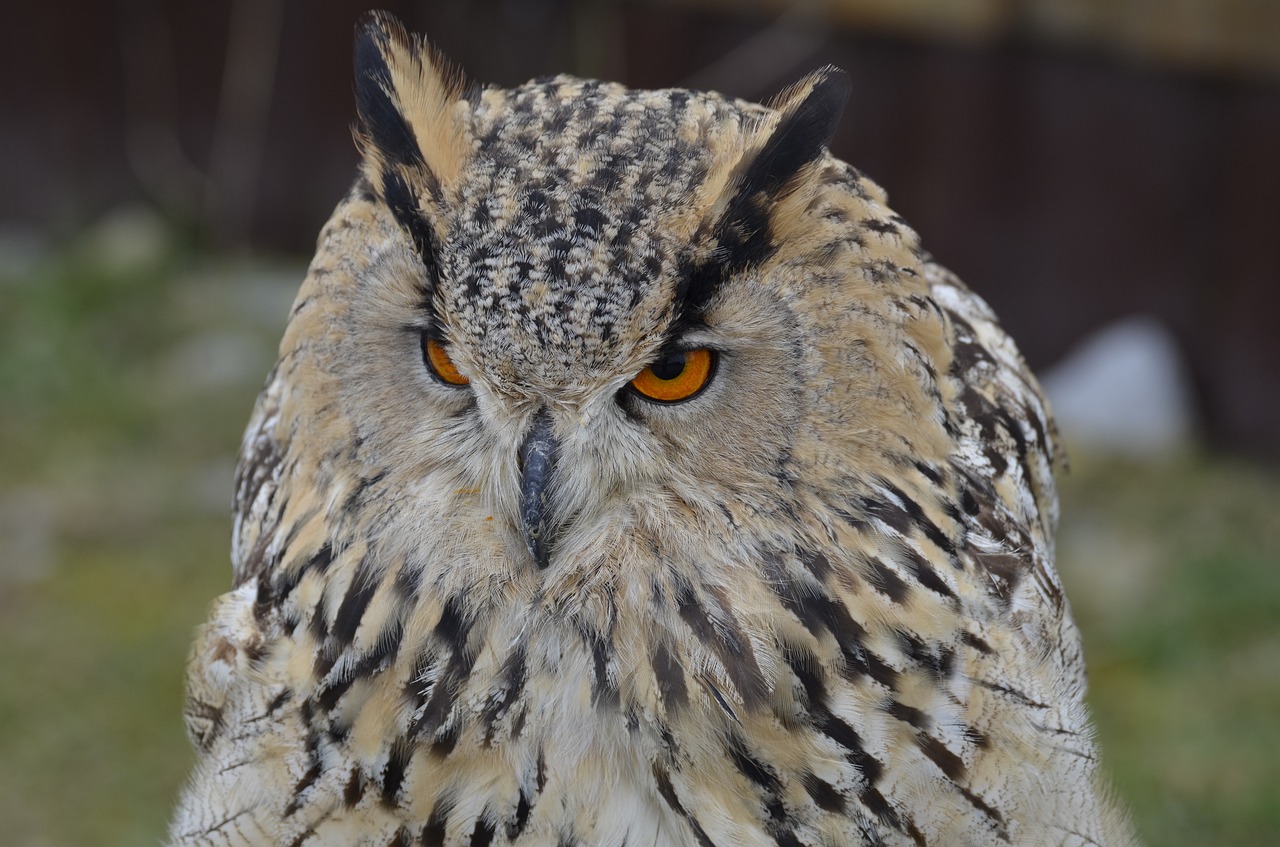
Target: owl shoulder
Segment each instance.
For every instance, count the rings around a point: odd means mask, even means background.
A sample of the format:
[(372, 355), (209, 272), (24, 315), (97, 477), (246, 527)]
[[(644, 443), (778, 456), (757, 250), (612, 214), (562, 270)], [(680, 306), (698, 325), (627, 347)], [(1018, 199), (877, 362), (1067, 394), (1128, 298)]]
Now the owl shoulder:
[(1051, 411), (1037, 381), (1010, 336), (1003, 330), (990, 306), (951, 272), (930, 260), (923, 263), (923, 274), (947, 327), (951, 359), (943, 389), (954, 439), (953, 465), (959, 474), (959, 502), (968, 530), (968, 551), (986, 572), (994, 591), (1007, 600), (1030, 587), (1059, 611), (1065, 602), (1053, 564), (1053, 539), (1059, 514), (1055, 473), (1066, 465)]

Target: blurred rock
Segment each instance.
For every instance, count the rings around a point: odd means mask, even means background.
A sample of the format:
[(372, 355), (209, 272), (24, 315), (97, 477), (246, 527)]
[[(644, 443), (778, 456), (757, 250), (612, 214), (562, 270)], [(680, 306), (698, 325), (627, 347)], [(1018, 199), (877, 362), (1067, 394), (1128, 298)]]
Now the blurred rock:
[(237, 331), (211, 331), (198, 334), (186, 340), (173, 350), (164, 362), (161, 384), (170, 391), (172, 396), (191, 396), (223, 388), (242, 386), (257, 387), (265, 377), (273, 358), (272, 346), (255, 334)]
[(7, 282), (20, 282), (30, 274), (47, 254), (48, 250), (47, 237), (33, 227), (17, 222), (7, 222), (0, 225), (0, 287)]
[(118, 208), (106, 214), (85, 232), (79, 247), (102, 268), (113, 275), (123, 276), (153, 269), (162, 263), (172, 247), (172, 234), (168, 225), (158, 213), (146, 206), (132, 205)]
[(268, 331), (273, 338), (282, 333), (292, 304), (306, 274), (307, 266), (298, 264), (264, 265), (243, 270), (238, 277), (231, 304), (235, 308), (237, 316), (250, 326)]
[(36, 581), (49, 575), (53, 570), (55, 547), (55, 502), (49, 492), (41, 488), (27, 487), (9, 491), (0, 502), (0, 585), (11, 582), (24, 583)]
[(181, 321), (198, 325), (231, 324), (249, 329), (262, 331), (275, 342), (283, 331), (292, 302), (306, 274), (306, 265), (298, 262), (253, 261), (211, 263), (185, 273), (174, 282), (176, 317)]
[(186, 476), (187, 484), (187, 498), (191, 507), (202, 512), (218, 515), (229, 515), (234, 487), (235, 461), (228, 456), (206, 462), (189, 470)]
[(1142, 458), (1166, 454), (1188, 444), (1196, 430), (1190, 381), (1182, 356), (1170, 331), (1155, 318), (1138, 316), (1115, 323), (1084, 339), (1065, 359), (1042, 375), (1041, 382), (1048, 396), (1065, 442), (1100, 451)]

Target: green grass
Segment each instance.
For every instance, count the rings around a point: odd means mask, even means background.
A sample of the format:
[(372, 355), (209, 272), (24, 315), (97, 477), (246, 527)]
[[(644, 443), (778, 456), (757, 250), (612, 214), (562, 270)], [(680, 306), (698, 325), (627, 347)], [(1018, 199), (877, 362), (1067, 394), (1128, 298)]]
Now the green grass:
[(156, 844), (162, 834), (167, 808), (191, 761), (180, 723), (182, 665), (191, 630), (208, 599), (224, 588), (226, 571), (216, 554), (226, 544), (225, 522), (176, 516), (139, 539), (82, 539), (60, 546), (56, 577), (21, 589), (5, 603), (2, 632), (5, 675), (0, 691), (0, 813), (13, 844)]
[[(175, 795), (192, 760), (179, 717), (183, 667), (190, 635), (212, 598), (228, 586), (230, 472), (239, 435), (272, 353), (300, 266), (263, 282), (259, 266), (210, 265), (163, 254), (125, 268), (106, 269), (74, 250), (69, 257), (45, 260), (21, 278), (0, 276), (0, 691), (0, 814), (7, 846), (158, 844)], [(1158, 464), (1120, 463), (1075, 456), (1076, 468), (1064, 481), (1060, 565), (1084, 636), (1091, 669), (1091, 696), (1108, 767), (1148, 843), (1155, 845), (1280, 845), (1280, 477), (1237, 461), (1190, 455)]]
[[(229, 265), (213, 273), (180, 256), (164, 255), (106, 270), (75, 249), (16, 274), (0, 275), (0, 596), (0, 813), (6, 845), (128, 845), (160, 843), (176, 791), (192, 762), (181, 721), (182, 677), (190, 637), (212, 598), (229, 587), (229, 505), (234, 454), (257, 388), (270, 365), (287, 304), (287, 294), (267, 306), (273, 317), (237, 316), (234, 300), (247, 286), (244, 269)], [(227, 323), (235, 323), (246, 364), (241, 378), (226, 378), (191, 345), (193, 338), (226, 338)]]
[(1275, 475), (1234, 460), (1186, 457), (1157, 465), (1084, 462), (1066, 479), (1059, 563), (1084, 637), (1091, 675), (1091, 695), (1107, 764), (1149, 844), (1274, 846), (1280, 842), (1280, 482)]

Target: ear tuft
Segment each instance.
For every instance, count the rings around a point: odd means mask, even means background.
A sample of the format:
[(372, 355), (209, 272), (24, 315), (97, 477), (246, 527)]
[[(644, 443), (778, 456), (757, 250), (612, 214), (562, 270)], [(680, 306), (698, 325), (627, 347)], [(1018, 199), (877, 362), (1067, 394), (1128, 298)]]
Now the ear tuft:
[(408, 37), (397, 20), (383, 12), (373, 11), (365, 14), (357, 25), (354, 52), (355, 91), (360, 138), (365, 154), (375, 156), (386, 164), (426, 166), (415, 135), (400, 109), (388, 61), (392, 38), (407, 43)]
[(761, 191), (773, 195), (788, 191), (803, 168), (818, 159), (830, 144), (851, 91), (851, 80), (845, 72), (833, 66), (828, 66), (809, 75), (774, 98), (770, 105), (781, 112), (779, 120), (758, 152), (753, 156), (742, 174), (738, 194), (752, 195)]
[(385, 11), (367, 12), (357, 24), (354, 51), (355, 91), (358, 117), (357, 140), (365, 159), (370, 180), (380, 192), (390, 171), (404, 169), (403, 177), (411, 182), (420, 182), (433, 194), (454, 181), (465, 163), (467, 146), (465, 129), (455, 109), (466, 81), (424, 40), (409, 35), (397, 19)]
[(801, 184), (810, 166), (820, 160), (833, 136), (851, 89), (849, 77), (842, 70), (829, 66), (809, 75), (774, 99), (772, 106), (781, 112), (771, 127), (761, 132), (761, 139), (737, 164), (725, 187), (724, 199), (712, 209), (711, 218), (716, 252), (711, 264), (700, 277), (712, 280), (701, 286), (702, 294), (690, 293), (694, 301), (707, 301), (716, 287), (716, 281), (745, 268), (759, 265), (773, 253), (772, 216), (778, 205)]

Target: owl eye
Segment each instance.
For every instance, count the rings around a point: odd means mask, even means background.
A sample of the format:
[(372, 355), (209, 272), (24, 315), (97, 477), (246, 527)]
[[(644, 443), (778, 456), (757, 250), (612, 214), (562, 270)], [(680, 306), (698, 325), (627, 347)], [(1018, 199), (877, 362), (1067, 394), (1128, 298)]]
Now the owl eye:
[(423, 332), (422, 336), (423, 358), (434, 377), (447, 384), (457, 386), (463, 386), (469, 383), (469, 378), (460, 373), (450, 357), (443, 343)]
[(677, 403), (689, 400), (699, 394), (711, 380), (716, 369), (717, 357), (715, 352), (705, 347), (667, 353), (637, 375), (630, 383), (632, 390), (645, 400), (658, 403)]

